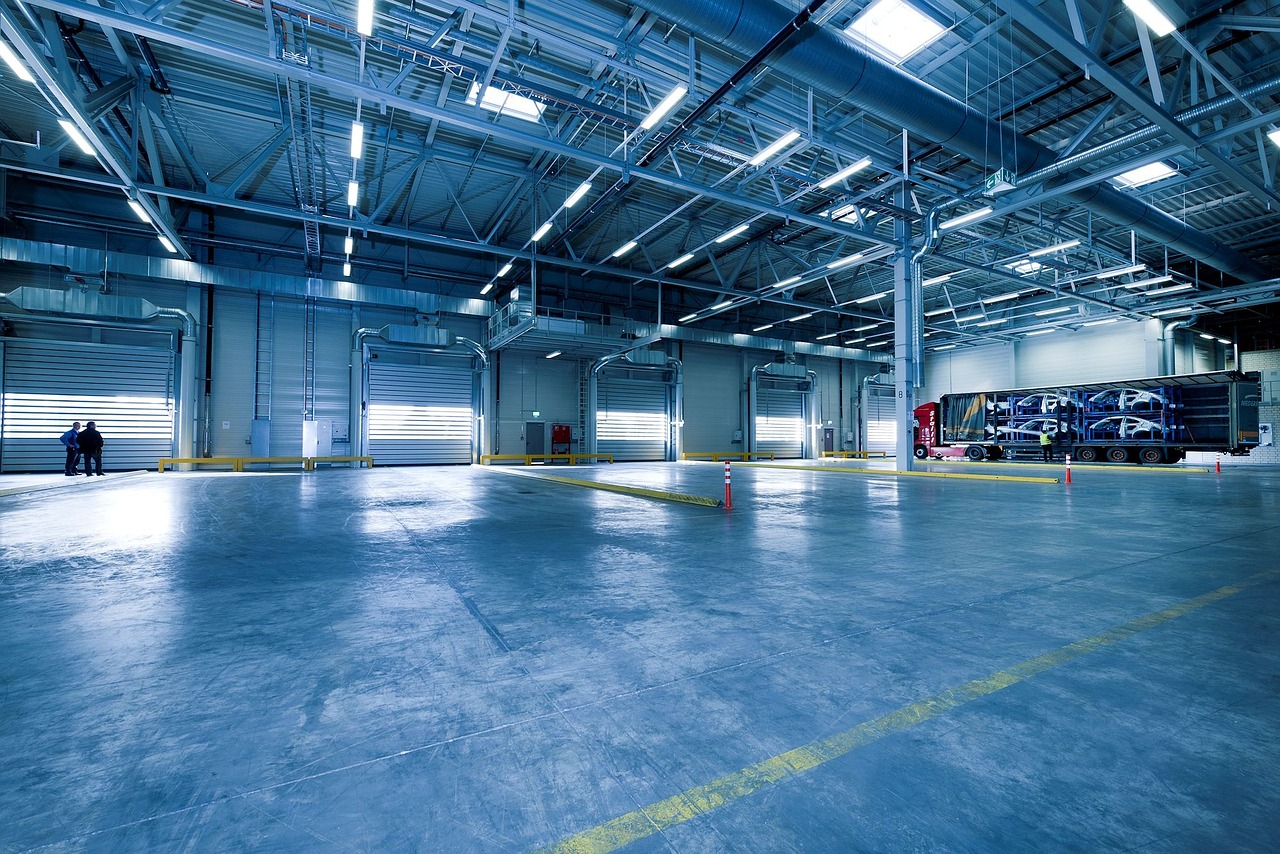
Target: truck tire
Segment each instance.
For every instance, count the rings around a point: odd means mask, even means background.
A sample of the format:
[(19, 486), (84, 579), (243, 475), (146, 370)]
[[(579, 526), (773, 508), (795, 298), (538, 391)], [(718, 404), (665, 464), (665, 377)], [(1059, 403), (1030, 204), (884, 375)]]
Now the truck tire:
[(915, 445), (913, 452), (915, 459), (925, 459), (927, 456), (927, 448), (922, 445)]
[(1163, 463), (1165, 460), (1165, 454), (1163, 448), (1148, 447), (1140, 449), (1139, 454), (1139, 458), (1142, 463), (1151, 464)]
[(1091, 463), (1097, 461), (1099, 454), (1097, 449), (1091, 446), (1080, 446), (1075, 449), (1076, 453), (1076, 458), (1079, 462), (1086, 463)]
[(985, 449), (979, 445), (970, 445), (966, 450), (966, 457), (972, 461), (983, 461), (987, 455)]
[(1115, 463), (1127, 463), (1130, 459), (1130, 449), (1126, 447), (1120, 447), (1111, 447), (1106, 450), (1106, 456), (1109, 461)]

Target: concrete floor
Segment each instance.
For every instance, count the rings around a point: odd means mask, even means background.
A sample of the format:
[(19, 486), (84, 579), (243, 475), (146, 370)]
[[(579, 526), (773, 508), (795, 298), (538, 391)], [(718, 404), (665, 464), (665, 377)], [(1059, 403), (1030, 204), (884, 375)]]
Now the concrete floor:
[[(476, 468), (388, 469), (249, 474), (140, 474), (0, 496), (0, 851), (527, 851), (569, 840), (561, 850), (708, 851), (1275, 851), (1280, 799), (1280, 470), (1236, 467), (1227, 472), (1076, 468), (1072, 486), (734, 467), (734, 510), (658, 502)], [(723, 493), (721, 466), (693, 463), (575, 467), (554, 473), (715, 496)], [(1060, 469), (937, 466), (942, 471), (1060, 475)]]

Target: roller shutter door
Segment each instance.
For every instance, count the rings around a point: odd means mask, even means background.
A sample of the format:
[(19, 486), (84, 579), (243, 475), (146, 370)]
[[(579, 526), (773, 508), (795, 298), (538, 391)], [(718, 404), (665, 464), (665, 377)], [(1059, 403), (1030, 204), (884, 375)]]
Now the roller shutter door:
[(802, 458), (803, 446), (805, 424), (805, 393), (794, 389), (771, 388), (760, 384), (755, 409), (755, 450), (761, 452), (773, 452), (778, 458)]
[(66, 455), (57, 438), (75, 422), (95, 421), (104, 438), (103, 469), (118, 470), (153, 468), (161, 457), (173, 456), (175, 421), (175, 355), (171, 349), (65, 342), (9, 340), (3, 343), (3, 395), (0, 413), (3, 423), (3, 445), (0, 454), (0, 470), (7, 472), (62, 470)]
[(895, 404), (894, 387), (870, 385), (865, 389), (863, 407), (863, 440), (861, 448), (867, 451), (882, 451), (891, 456), (896, 454), (897, 425)]
[(473, 434), (473, 374), (467, 361), (459, 359), (457, 367), (446, 365), (420, 366), (371, 360), (369, 368), (369, 394), (366, 423), (368, 452), (378, 465), (467, 464), (472, 462)]
[(661, 461), (667, 458), (669, 423), (667, 405), (669, 384), (663, 382), (615, 378), (600, 378), (597, 392), (596, 435), (598, 452), (614, 454), (614, 461)]

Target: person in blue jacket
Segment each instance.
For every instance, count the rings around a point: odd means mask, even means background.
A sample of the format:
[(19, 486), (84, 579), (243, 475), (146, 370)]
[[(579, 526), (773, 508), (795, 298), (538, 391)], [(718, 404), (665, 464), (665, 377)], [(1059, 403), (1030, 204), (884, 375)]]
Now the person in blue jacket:
[(78, 440), (78, 434), (81, 426), (79, 422), (74, 422), (71, 428), (60, 436), (60, 440), (66, 449), (66, 460), (64, 468), (64, 475), (71, 476), (77, 474), (77, 466), (80, 455)]

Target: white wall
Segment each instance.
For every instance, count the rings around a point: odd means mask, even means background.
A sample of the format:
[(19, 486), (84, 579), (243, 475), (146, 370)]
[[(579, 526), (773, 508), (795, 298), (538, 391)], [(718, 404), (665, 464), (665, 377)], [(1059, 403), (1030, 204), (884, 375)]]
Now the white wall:
[(924, 373), (925, 385), (918, 397), (919, 402), (939, 399), (940, 395), (960, 392), (990, 390), (1014, 387), (1016, 383), (1014, 368), (1014, 349), (1012, 344), (996, 344), (988, 346), (936, 352), (926, 350)]
[[(546, 360), (544, 352), (528, 353), (520, 351), (507, 350), (491, 355), (491, 367), (497, 374), (496, 433), (493, 453), (525, 453), (524, 425), (526, 421), (542, 421), (549, 425), (554, 423), (569, 424), (573, 429), (573, 451), (582, 450), (579, 422), (580, 409), (579, 374), (582, 364), (580, 360), (563, 357)], [(550, 434), (548, 429), (546, 441), (549, 453)]]
[(743, 429), (741, 421), (743, 381), (742, 376), (742, 351), (736, 348), (685, 343), (680, 350), (684, 381), (683, 396), (684, 436), (683, 445), (686, 452), (701, 453), (742, 450), (743, 444), (732, 442), (734, 432)]

